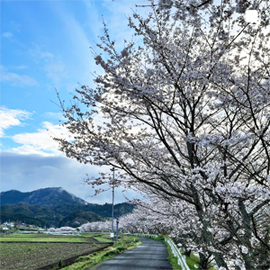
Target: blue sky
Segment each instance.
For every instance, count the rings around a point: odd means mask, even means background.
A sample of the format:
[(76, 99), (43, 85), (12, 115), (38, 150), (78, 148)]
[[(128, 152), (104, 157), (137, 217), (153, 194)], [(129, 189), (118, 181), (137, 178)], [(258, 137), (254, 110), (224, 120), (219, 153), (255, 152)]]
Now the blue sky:
[[(1, 1), (0, 2), (1, 22), (1, 59), (0, 66), (1, 78), (0, 115), (1, 182), (0, 191), (15, 189), (22, 191), (30, 191), (41, 188), (50, 187), (62, 187), (68, 191), (90, 202), (103, 203), (111, 201), (111, 193), (107, 192), (96, 197), (91, 197), (94, 193), (90, 186), (84, 184), (83, 179), (87, 173), (94, 176), (102, 169), (87, 165), (83, 165), (73, 160), (67, 158), (57, 150), (57, 144), (50, 138), (64, 131), (58, 124), (61, 118), (61, 114), (56, 104), (57, 100), (55, 89), (60, 93), (62, 99), (67, 101), (72, 99), (75, 88), (82, 84), (93, 86), (91, 72), (102, 72), (99, 68), (95, 66), (89, 47), (94, 47), (103, 32), (103, 17), (107, 24), (111, 34), (120, 48), (123, 44), (123, 40), (131, 38), (132, 32), (127, 26), (126, 16), (132, 13), (131, 8), (136, 9), (135, 4), (146, 3), (142, 0), (118, 0), (52, 1), (25, 1), (21, 0), (13, 1)], [(116, 196), (116, 202), (125, 201), (119, 189)], [(126, 194), (130, 198), (137, 195), (131, 191)]]

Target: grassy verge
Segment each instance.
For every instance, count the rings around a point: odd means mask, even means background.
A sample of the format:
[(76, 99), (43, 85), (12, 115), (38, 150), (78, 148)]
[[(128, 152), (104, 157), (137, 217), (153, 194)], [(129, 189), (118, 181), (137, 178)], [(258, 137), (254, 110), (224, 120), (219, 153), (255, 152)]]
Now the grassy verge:
[[(169, 260), (172, 266), (173, 270), (182, 270), (182, 268), (179, 264), (178, 266), (178, 261), (177, 259), (172, 252), (170, 245), (166, 242), (163, 236), (159, 236), (155, 238), (152, 238), (155, 240), (164, 242), (167, 246), (169, 257), (168, 255), (168, 260)], [(191, 253), (190, 257), (186, 256), (186, 262), (190, 270), (198, 270), (199, 266), (200, 259), (198, 257)], [(208, 269), (211, 270), (217, 270), (213, 267), (212, 267)], [(183, 256), (184, 254), (184, 252), (180, 252), (182, 253)]]
[[(198, 270), (200, 260), (199, 257), (195, 256), (192, 252), (190, 256), (191, 257), (186, 256), (186, 262), (190, 269), (193, 270)], [(212, 267), (211, 268), (211, 264), (207, 267), (210, 267), (209, 270), (216, 270), (216, 268)], [(184, 251), (181, 251), (182, 255), (184, 255)]]
[[(178, 266), (178, 260), (174, 255), (172, 252), (170, 245), (165, 241), (164, 241), (167, 246), (168, 251), (169, 255), (168, 259), (170, 262), (172, 266), (173, 270), (182, 270), (182, 268), (179, 264)], [(191, 253), (190, 257), (186, 256), (186, 262), (190, 270), (198, 270), (199, 262), (200, 261), (199, 258), (192, 254)], [(184, 255), (183, 252), (182, 255)]]
[(111, 240), (107, 238), (101, 237), (97, 237), (99, 236), (95, 237), (92, 237), (95, 239), (99, 241), (100, 242), (110, 242)]
[(88, 269), (104, 261), (109, 259), (118, 254), (119, 254), (124, 251), (127, 250), (131, 249), (140, 244), (142, 243), (137, 240), (130, 242), (129, 243), (130, 239), (134, 239), (134, 237), (130, 238), (131, 237), (125, 237), (121, 239), (120, 239), (118, 244), (113, 245), (115, 246), (109, 247), (99, 252), (95, 252), (87, 256), (85, 256), (79, 257), (75, 263), (71, 265), (64, 268), (62, 269), (65, 270), (81, 270)]

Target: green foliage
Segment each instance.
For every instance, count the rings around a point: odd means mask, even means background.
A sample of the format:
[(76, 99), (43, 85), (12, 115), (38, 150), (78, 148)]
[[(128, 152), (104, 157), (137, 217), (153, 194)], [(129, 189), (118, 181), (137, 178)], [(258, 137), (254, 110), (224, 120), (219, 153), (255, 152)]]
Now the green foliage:
[(61, 267), (63, 266), (63, 262), (62, 259), (59, 259), (58, 266)]
[(164, 239), (165, 241), (164, 236), (160, 235), (159, 236), (152, 239), (159, 241), (164, 241)]
[[(178, 265), (178, 261), (177, 259), (172, 252), (170, 245), (165, 241), (164, 236), (161, 235), (152, 239), (164, 242), (167, 246), (169, 257), (168, 255), (168, 260), (169, 260), (172, 266), (173, 270), (182, 270), (181, 266)], [(186, 256), (186, 262), (190, 269), (191, 270), (198, 270), (200, 259), (192, 253), (191, 253), (190, 257)], [(211, 270), (216, 270), (216, 269), (212, 267), (208, 269)], [(184, 252), (182, 252), (182, 255), (184, 255)]]
[(93, 222), (103, 220), (99, 215), (93, 212), (88, 212), (80, 210), (78, 210), (73, 212), (59, 222), (59, 227), (67, 226), (72, 227), (77, 227), (85, 223), (89, 222)]
[[(76, 204), (64, 205), (62, 205), (55, 207), (54, 210), (56, 213), (60, 213), (65, 216), (69, 215), (73, 212), (81, 210), (82, 211), (87, 212), (91, 212), (95, 213), (104, 218), (106, 218), (111, 217), (112, 205), (107, 203), (103, 205), (94, 204), (80, 205)], [(132, 212), (134, 205), (133, 205), (126, 203), (115, 204), (114, 209), (115, 217), (118, 217)]]
[(16, 205), (5, 205), (0, 207), (0, 213), (1, 211), (0, 219), (2, 223), (10, 220), (13, 221), (19, 221), (24, 223), (33, 225), (41, 227), (49, 227), (52, 225), (58, 224), (59, 222), (63, 217), (62, 215), (56, 213), (48, 207), (35, 205), (30, 205), (18, 204)]
[[(0, 193), (0, 222), (3, 223), (9, 221), (19, 221), (28, 224), (35, 225), (41, 227), (60, 227), (64, 226), (77, 227), (87, 222), (101, 221), (111, 216), (111, 204), (97, 205), (99, 204), (85, 204), (85, 201), (71, 194), (60, 188), (47, 188), (29, 192), (22, 192), (14, 190)], [(114, 210), (115, 212), (115, 218), (132, 212), (134, 205), (126, 203), (115, 204)]]
[(136, 241), (130, 242), (126, 240), (131, 238), (129, 237), (123, 237), (121, 241), (122, 242), (118, 244), (101, 251), (97, 252), (95, 252), (87, 256), (83, 256), (78, 258), (75, 263), (71, 265), (64, 268), (62, 269), (65, 270), (83, 270), (87, 268), (91, 267), (116, 255), (141, 243), (141, 242)]
[[(190, 269), (191, 270), (198, 270), (199, 265), (200, 261), (200, 259), (192, 253), (191, 253), (190, 257), (186, 256), (186, 262)], [(210, 264), (208, 267), (209, 267), (209, 270), (216, 270), (213, 266), (212, 268)], [(184, 255), (184, 252), (182, 252), (182, 255)], [(196, 266), (198, 267), (195, 267)]]
[(119, 254), (120, 252), (117, 247), (116, 249), (114, 249), (104, 254), (101, 258), (101, 259), (105, 259), (110, 258), (115, 255)]
[[(41, 227), (60, 227), (64, 226), (77, 227), (87, 222), (101, 221), (106, 219), (105, 217), (111, 217), (111, 204), (98, 205), (94, 204), (83, 205), (81, 204), (66, 204), (53, 207), (37, 205), (16, 204), (14, 205), (6, 205), (0, 206), (0, 221), (1, 223), (9, 221), (19, 221), (28, 224), (35, 225)], [(115, 205), (115, 216), (120, 216), (132, 212), (134, 206), (126, 203), (123, 203)]]
[(117, 251), (121, 252), (127, 249), (123, 246), (120, 246), (116, 248), (119, 250)]

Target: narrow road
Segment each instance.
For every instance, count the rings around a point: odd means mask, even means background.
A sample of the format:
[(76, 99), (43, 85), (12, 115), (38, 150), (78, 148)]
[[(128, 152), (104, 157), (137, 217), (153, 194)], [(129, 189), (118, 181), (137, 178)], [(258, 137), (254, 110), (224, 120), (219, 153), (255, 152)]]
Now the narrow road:
[(167, 270), (172, 270), (171, 265), (167, 258), (168, 256), (167, 247), (164, 243), (150, 239), (146, 238), (139, 238), (142, 244), (131, 250), (127, 251), (115, 256), (108, 260), (103, 262), (96, 270), (126, 270), (130, 269), (135, 270), (156, 270), (160, 269)]

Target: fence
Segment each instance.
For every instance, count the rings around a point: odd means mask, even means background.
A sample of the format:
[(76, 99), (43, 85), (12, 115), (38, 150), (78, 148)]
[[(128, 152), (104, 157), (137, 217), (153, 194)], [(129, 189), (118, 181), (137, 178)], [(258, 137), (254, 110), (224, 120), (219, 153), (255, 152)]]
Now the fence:
[(178, 261), (178, 265), (180, 265), (182, 269), (183, 270), (190, 270), (190, 269), (186, 263), (185, 256), (182, 256), (181, 252), (180, 251), (175, 244), (170, 238), (166, 237), (165, 236), (165, 241), (169, 244), (174, 255), (177, 259)]

